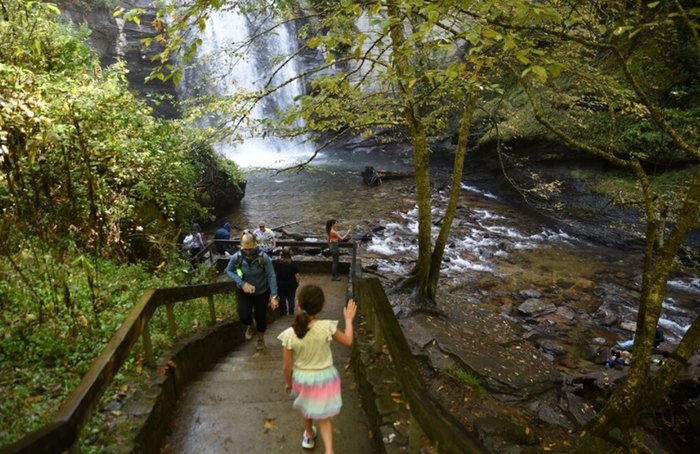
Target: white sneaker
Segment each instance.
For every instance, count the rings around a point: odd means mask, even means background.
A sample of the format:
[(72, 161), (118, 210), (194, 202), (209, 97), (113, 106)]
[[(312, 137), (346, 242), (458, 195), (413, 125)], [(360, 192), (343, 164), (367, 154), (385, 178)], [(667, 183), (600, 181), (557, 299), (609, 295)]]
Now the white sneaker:
[(256, 331), (254, 325), (249, 325), (246, 330), (245, 335), (245, 339), (247, 340), (251, 340), (253, 337)]
[(317, 430), (315, 426), (312, 426), (313, 432), (313, 437), (308, 437), (306, 436), (306, 432), (305, 430), (303, 434), (302, 447), (306, 449), (313, 449), (315, 446), (315, 440), (317, 436)]

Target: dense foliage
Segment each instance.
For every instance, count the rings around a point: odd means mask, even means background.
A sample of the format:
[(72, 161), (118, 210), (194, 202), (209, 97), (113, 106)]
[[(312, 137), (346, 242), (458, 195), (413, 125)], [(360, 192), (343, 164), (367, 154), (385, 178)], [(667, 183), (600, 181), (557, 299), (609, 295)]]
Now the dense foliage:
[[(207, 211), (197, 201), (205, 199), (201, 182), (212, 165), (220, 168), (229, 179), (238, 181), (242, 176), (236, 166), (220, 159), (194, 128), (152, 117), (150, 108), (128, 89), (123, 64), (101, 69), (97, 54), (84, 43), (89, 30), (76, 30), (61, 22), (60, 12), (50, 3), (1, 0), (0, 5), (0, 256), (0, 307), (3, 321), (0, 330), (0, 446), (47, 422), (146, 288), (162, 287), (190, 281), (188, 262), (179, 256), (177, 238), (193, 220), (208, 220)], [(189, 327), (197, 315), (185, 314), (184, 326)]]

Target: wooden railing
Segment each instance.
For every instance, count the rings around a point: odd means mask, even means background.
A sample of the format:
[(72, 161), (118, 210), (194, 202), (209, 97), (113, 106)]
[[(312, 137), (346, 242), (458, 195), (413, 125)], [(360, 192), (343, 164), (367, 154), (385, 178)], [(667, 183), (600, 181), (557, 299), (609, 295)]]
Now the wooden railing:
[[(233, 292), (237, 285), (233, 282), (220, 282), (216, 283), (152, 290), (146, 292), (94, 362), (77, 387), (63, 404), (51, 423), (27, 435), (16, 443), (0, 448), (1, 454), (18, 453), (58, 453), (66, 451), (77, 451), (80, 431), (90, 418), (104, 393), (108, 389), (119, 370), (128, 357), (133, 347), (141, 337), (147, 366), (155, 367), (155, 363), (149, 329), (149, 322), (158, 307), (166, 306), (169, 333), (173, 339), (176, 335), (174, 311), (173, 307), (175, 303), (204, 298), (208, 298), (210, 313), (210, 324), (216, 323), (216, 313), (214, 303), (214, 295)], [(327, 242), (280, 241), (277, 245), (304, 248), (326, 248)], [(341, 243), (341, 248), (352, 248), (351, 275), (354, 275), (356, 259), (356, 244), (352, 242)], [(214, 245), (211, 241), (201, 253), (211, 250)], [(227, 242), (237, 244), (237, 242), (229, 240)]]
[[(384, 344), (388, 349), (403, 393), (410, 406), (412, 428), (410, 432), (409, 451), (417, 452), (418, 439), (421, 432), (435, 445), (440, 453), (481, 453), (486, 451), (475, 435), (467, 431), (464, 426), (439, 403), (427, 389), (415, 359), (406, 340), (384, 291), (378, 279), (355, 277), (353, 285), (353, 292), (367, 327), (374, 335), (374, 347), (377, 353), (382, 351)], [(420, 427), (420, 431), (415, 431), (414, 422)]]

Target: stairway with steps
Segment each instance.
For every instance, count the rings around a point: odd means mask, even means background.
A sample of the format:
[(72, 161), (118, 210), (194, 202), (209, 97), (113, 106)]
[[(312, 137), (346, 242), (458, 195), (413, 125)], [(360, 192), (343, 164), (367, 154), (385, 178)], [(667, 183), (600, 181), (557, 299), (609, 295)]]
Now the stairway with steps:
[[(291, 408), (292, 399), (285, 394), (282, 367), (282, 347), (276, 336), (292, 324), (293, 316), (279, 318), (269, 326), (265, 336), (266, 348), (262, 351), (255, 351), (255, 338), (236, 348), (210, 371), (204, 373), (185, 389), (179, 401), (176, 414), (162, 452), (202, 454), (227, 453), (272, 453), (277, 452), (294, 453), (325, 452), (320, 436), (314, 451), (301, 448), (303, 428), (299, 413)], [(366, 416), (362, 410), (355, 380), (348, 363), (350, 349), (333, 343), (332, 347), (335, 365), (341, 375), (343, 406), (340, 414), (333, 419), (334, 448), (337, 454), (372, 453), (373, 446)], [(326, 299), (325, 306), (319, 317), (341, 320), (339, 327), (343, 328), (342, 309), (346, 301), (347, 279), (334, 283), (328, 275), (304, 275), (302, 285), (312, 283), (323, 288)]]

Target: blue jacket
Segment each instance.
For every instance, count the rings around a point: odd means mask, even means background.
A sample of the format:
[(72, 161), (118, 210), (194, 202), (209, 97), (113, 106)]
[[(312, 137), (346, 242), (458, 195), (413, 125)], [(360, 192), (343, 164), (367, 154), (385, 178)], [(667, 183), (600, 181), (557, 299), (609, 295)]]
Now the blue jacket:
[[(213, 238), (215, 240), (219, 239), (228, 240), (230, 239), (230, 230), (231, 228), (229, 223), (225, 223), (223, 227), (219, 228), (215, 233)], [(222, 254), (226, 251), (229, 245), (222, 243), (216, 243), (215, 246), (216, 251)]]
[[(236, 283), (239, 288), (246, 282), (254, 286), (255, 290), (254, 294), (258, 295), (270, 290), (272, 296), (276, 296), (278, 292), (276, 278), (274, 268), (271, 260), (269, 256), (263, 252), (258, 252), (255, 258), (249, 260), (239, 251), (231, 256), (226, 269), (227, 273)], [(238, 268), (239, 260), (241, 269), (243, 274), (243, 278), (239, 277), (235, 270)], [(262, 257), (263, 266), (261, 268), (259, 257)]]

